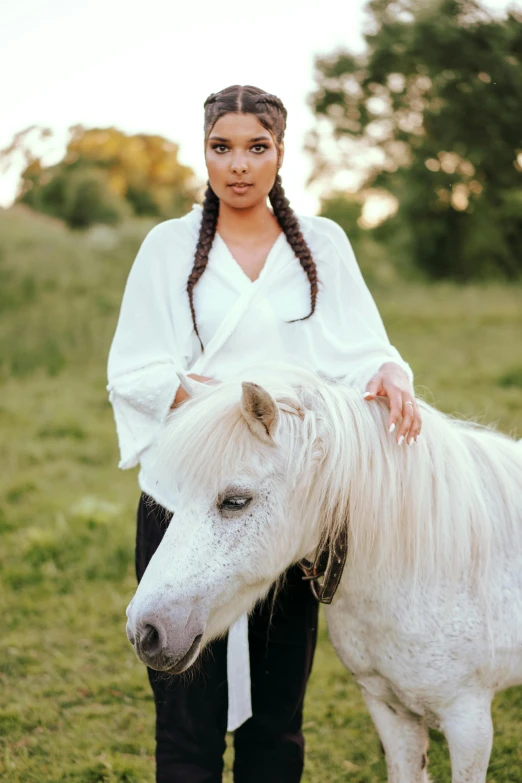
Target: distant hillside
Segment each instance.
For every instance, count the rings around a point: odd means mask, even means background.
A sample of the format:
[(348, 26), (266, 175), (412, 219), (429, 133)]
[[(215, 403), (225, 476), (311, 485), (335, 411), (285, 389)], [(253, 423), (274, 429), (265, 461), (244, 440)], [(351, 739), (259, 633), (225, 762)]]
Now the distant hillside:
[(22, 205), (0, 211), (0, 378), (29, 375), (39, 367), (53, 376), (68, 366), (80, 366), (105, 360), (127, 275), (141, 241), (154, 222), (149, 219), (132, 220), (115, 229), (96, 227), (87, 232), (71, 232), (61, 221), (41, 215)]

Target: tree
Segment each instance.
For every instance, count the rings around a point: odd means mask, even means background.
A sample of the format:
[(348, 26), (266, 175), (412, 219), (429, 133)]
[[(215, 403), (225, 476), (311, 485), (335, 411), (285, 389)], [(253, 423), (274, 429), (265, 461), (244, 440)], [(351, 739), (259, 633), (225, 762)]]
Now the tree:
[(27, 204), (40, 211), (63, 218), (71, 227), (85, 227), (94, 222), (115, 223), (125, 214), (147, 215), (167, 218), (180, 216), (186, 212), (197, 198), (198, 185), (193, 170), (178, 161), (179, 145), (160, 136), (143, 134), (129, 135), (115, 128), (87, 128), (77, 125), (71, 127), (64, 156), (57, 164), (45, 165), (42, 161), (43, 155), (34, 154), (34, 141), (50, 143), (53, 135), (49, 129), (32, 126), (16, 135), (10, 145), (0, 153), (0, 157), (8, 164), (18, 155), (22, 154), (25, 160), (17, 200)]
[(394, 232), (399, 232), (413, 262), (431, 277), (464, 280), (495, 275), (514, 278), (522, 274), (522, 176), (522, 124), (519, 119), (522, 102), (522, 14), (513, 9), (502, 19), (493, 18), (474, 0), (371, 0), (368, 7), (371, 19), (365, 38), (367, 51), (358, 56), (344, 50), (316, 58), (316, 88), (308, 99), (318, 121), (306, 144), (315, 161), (311, 180), (334, 182), (338, 172), (354, 171), (359, 176), (354, 187), (384, 189), (398, 199), (398, 212), (387, 221), (386, 240), (393, 241)]

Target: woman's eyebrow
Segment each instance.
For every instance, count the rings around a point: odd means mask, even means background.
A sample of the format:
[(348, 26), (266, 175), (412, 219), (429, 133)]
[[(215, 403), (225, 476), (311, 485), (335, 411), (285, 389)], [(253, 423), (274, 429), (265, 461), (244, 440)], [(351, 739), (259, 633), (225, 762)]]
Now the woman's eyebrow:
[[(270, 137), (269, 137), (265, 135), (256, 137), (250, 139), (249, 142), (250, 143), (263, 140), (270, 140)], [(229, 142), (230, 140), (226, 138), (214, 135), (213, 135), (208, 138), (211, 140), (216, 140), (224, 142)]]

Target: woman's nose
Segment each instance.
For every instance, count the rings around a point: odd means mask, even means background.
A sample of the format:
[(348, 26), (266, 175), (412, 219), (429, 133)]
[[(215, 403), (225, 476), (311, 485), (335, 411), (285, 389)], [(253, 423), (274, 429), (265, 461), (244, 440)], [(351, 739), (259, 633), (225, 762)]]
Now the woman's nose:
[(244, 161), (234, 161), (231, 167), (233, 172), (235, 173), (242, 172), (242, 173), (246, 172), (247, 168), (246, 162)]

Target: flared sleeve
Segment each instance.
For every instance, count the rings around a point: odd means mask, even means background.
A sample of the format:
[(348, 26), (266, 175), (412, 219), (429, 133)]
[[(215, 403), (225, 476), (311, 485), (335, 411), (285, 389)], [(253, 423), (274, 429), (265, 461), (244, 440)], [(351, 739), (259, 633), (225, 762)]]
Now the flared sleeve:
[(413, 387), (413, 373), (410, 366), (390, 342), (377, 306), (365, 282), (349, 240), (344, 231), (335, 221), (325, 218), (315, 218), (320, 224), (321, 231), (328, 235), (330, 247), (327, 276), (321, 295), (323, 302), (322, 312), (332, 347), (335, 343), (335, 364), (341, 371), (342, 380), (364, 392), (368, 382), (385, 362), (394, 362), (404, 369)]
[(179, 386), (177, 370), (185, 370), (176, 337), (175, 297), (168, 269), (176, 253), (175, 232), (163, 223), (153, 228), (144, 239), (130, 271), (125, 288), (118, 321), (108, 358), (108, 391), (114, 414), (121, 457), (119, 467), (123, 469), (134, 467), (139, 463), (142, 452), (150, 446), (162, 429)]

